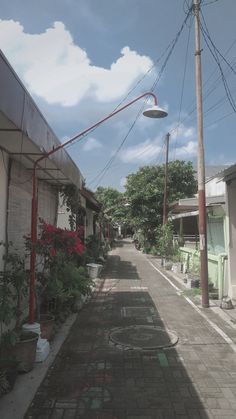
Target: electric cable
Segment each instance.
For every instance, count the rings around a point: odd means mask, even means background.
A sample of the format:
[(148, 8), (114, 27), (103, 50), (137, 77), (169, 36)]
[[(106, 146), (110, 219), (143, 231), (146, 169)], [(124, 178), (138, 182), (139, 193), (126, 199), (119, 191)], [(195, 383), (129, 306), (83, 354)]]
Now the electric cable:
[[(151, 88), (152, 93), (153, 92), (161, 77), (164, 71), (177, 43), (182, 32), (189, 17), (191, 13), (191, 9), (190, 9), (187, 14), (183, 22), (172, 43), (172, 45), (162, 66), (160, 71), (155, 80)], [(105, 174), (109, 169), (111, 164), (114, 160), (125, 142), (128, 136), (132, 130), (136, 122), (142, 111), (143, 107), (142, 105), (142, 109), (138, 112), (138, 114), (125, 137), (120, 144), (114, 155), (107, 163), (104, 168), (100, 171), (97, 177), (98, 180), (99, 178), (99, 182), (101, 181)], [(92, 181), (90, 181), (89, 185), (91, 185), (97, 179), (92, 179)]]
[[(185, 56), (184, 69), (183, 74), (181, 91), (179, 109), (178, 122), (178, 126), (179, 128), (180, 123), (182, 108), (183, 98), (185, 83), (186, 74), (189, 48), (190, 37), (192, 24), (193, 20), (191, 18), (191, 25), (190, 23), (188, 34), (186, 48)], [(177, 134), (176, 136), (174, 148), (174, 160), (175, 158), (177, 143)], [(178, 128), (177, 130), (178, 133)]]
[(233, 68), (230, 64), (220, 52), (217, 48), (212, 40), (205, 20), (202, 11), (201, 12), (202, 20), (203, 20), (205, 27), (203, 26), (201, 22), (200, 23), (201, 32), (205, 41), (206, 44), (212, 56), (216, 62), (220, 71), (221, 77), (227, 97), (230, 104), (235, 113), (236, 113), (236, 104), (232, 95), (226, 79), (219, 58), (218, 54), (229, 67), (233, 72), (235, 74), (236, 74), (235, 70)]

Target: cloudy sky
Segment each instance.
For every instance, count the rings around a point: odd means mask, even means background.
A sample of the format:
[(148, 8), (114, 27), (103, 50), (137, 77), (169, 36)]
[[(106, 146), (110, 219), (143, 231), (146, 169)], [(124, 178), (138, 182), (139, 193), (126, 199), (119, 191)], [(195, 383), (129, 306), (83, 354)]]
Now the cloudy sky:
[[(196, 124), (194, 62), (194, 21), (189, 18), (170, 57), (165, 65), (170, 48), (186, 16), (189, 0), (103, 0), (1, 0), (0, 47), (34, 99), (56, 134), (63, 141), (91, 125), (111, 112), (147, 91), (154, 90), (160, 105), (168, 110), (168, 117), (162, 120), (153, 120), (140, 115), (142, 108), (152, 102), (139, 101), (100, 126), (81, 141), (67, 149), (85, 177), (87, 186), (94, 190), (99, 185), (115, 187), (122, 190), (126, 176), (146, 164), (157, 164), (164, 161), (164, 140), (166, 133), (170, 131), (170, 158), (196, 161)], [(231, 164), (236, 161), (236, 141), (235, 137), (236, 115), (226, 95), (219, 69), (203, 39), (202, 46), (205, 156), (207, 165)], [(202, 10), (211, 39), (236, 72), (236, 35), (235, 28), (236, 0), (202, 0)], [(222, 70), (230, 93), (236, 103), (236, 75), (219, 55)]]

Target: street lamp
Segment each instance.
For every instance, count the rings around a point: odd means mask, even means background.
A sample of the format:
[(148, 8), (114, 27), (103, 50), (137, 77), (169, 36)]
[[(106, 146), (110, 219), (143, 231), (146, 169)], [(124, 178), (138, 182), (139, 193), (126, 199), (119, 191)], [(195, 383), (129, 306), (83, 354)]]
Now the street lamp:
[(35, 320), (35, 285), (36, 277), (35, 273), (36, 269), (36, 253), (37, 231), (37, 211), (38, 213), (37, 181), (36, 170), (39, 163), (43, 160), (49, 157), (56, 152), (61, 149), (83, 136), (93, 129), (97, 127), (101, 124), (114, 116), (139, 100), (147, 96), (151, 96), (154, 100), (154, 106), (145, 110), (143, 113), (144, 116), (152, 118), (162, 118), (167, 116), (167, 112), (159, 107), (157, 103), (157, 97), (151, 92), (147, 92), (138, 97), (105, 117), (94, 124), (88, 128), (82, 131), (71, 138), (64, 143), (52, 149), (48, 152), (44, 154), (34, 162), (33, 170), (32, 183), (32, 199), (31, 222), (31, 244), (30, 267), (30, 283), (29, 306), (29, 324), (33, 324)]

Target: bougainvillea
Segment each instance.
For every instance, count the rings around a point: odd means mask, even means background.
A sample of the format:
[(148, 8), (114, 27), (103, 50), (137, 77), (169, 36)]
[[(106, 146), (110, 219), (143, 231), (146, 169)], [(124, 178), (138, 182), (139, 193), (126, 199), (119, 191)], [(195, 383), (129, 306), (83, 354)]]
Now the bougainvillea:
[(79, 231), (71, 231), (66, 229), (62, 229), (54, 226), (43, 221), (41, 224), (41, 233), (37, 241), (36, 246), (38, 248), (42, 247), (42, 250), (48, 250), (50, 256), (53, 257), (59, 252), (61, 252), (69, 255), (73, 254), (77, 254), (81, 255), (84, 253), (85, 249), (84, 245), (83, 245), (81, 240)]
[[(36, 243), (36, 252), (40, 254), (45, 253), (49, 256), (53, 257), (62, 252), (69, 255), (74, 254), (82, 255), (85, 251), (85, 247), (81, 240), (81, 229), (77, 231), (72, 231), (65, 229), (60, 228), (55, 226), (51, 224), (47, 224), (46, 222), (41, 220), (40, 231)], [(30, 236), (25, 237), (26, 241), (27, 247), (31, 247), (31, 240)]]

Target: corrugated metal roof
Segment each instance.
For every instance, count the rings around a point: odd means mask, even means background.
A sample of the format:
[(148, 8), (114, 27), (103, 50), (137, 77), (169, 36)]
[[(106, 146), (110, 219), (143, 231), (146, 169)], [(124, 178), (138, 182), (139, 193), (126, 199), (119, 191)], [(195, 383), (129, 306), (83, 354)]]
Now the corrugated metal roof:
[[(11, 155), (15, 160), (20, 160), (23, 165), (30, 170), (33, 166), (34, 161), (47, 152), (61, 144), (61, 143), (51, 128), (28, 92), (11, 66), (2, 52), (0, 50), (0, 147)], [(64, 148), (39, 163), (38, 177), (52, 183), (72, 183), (81, 188), (82, 184), (82, 176), (79, 169)]]

